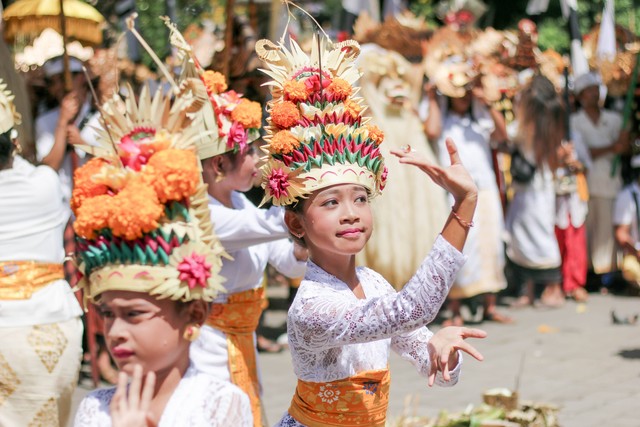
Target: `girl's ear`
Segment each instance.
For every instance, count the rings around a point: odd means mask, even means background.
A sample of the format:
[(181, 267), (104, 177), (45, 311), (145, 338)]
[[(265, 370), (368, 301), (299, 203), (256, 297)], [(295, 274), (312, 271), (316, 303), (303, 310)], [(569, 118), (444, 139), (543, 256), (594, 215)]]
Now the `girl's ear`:
[(209, 310), (209, 304), (202, 300), (195, 300), (190, 303), (188, 307), (188, 311), (189, 323), (194, 323), (198, 325), (203, 325), (206, 321)]
[(224, 176), (227, 166), (225, 160), (225, 156), (215, 156), (211, 160), (210, 159), (211, 167), (216, 176)]
[(284, 218), (286, 226), (287, 226), (291, 234), (299, 238), (303, 237), (305, 231), (302, 222), (300, 214), (286, 209)]

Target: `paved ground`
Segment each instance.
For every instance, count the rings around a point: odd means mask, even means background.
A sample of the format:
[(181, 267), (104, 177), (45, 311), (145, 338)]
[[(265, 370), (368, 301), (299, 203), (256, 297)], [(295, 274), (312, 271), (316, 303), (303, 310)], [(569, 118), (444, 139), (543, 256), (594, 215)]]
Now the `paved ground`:
[[(479, 404), (483, 390), (496, 387), (514, 388), (521, 369), (518, 393), (523, 399), (551, 402), (562, 406), (559, 416), (561, 427), (640, 427), (640, 325), (614, 325), (611, 319), (611, 309), (621, 316), (640, 313), (640, 298), (592, 294), (588, 303), (582, 306), (570, 301), (562, 309), (550, 310), (530, 308), (518, 310), (505, 310), (518, 321), (513, 325), (499, 325), (486, 323), (480, 326), (488, 332), (488, 338), (475, 343), (486, 359), (482, 363), (469, 358), (465, 359), (463, 375), (459, 384), (452, 388), (428, 388), (424, 379), (418, 376), (411, 366), (394, 355), (390, 362), (392, 374), (391, 396), (388, 419), (390, 425), (404, 413), (433, 417), (441, 410), (461, 411), (470, 403)], [(268, 423), (274, 424), (288, 407), (295, 385), (289, 352), (277, 354), (260, 354)], [(267, 323), (275, 329), (283, 325), (285, 314), (276, 300), (268, 314)], [(80, 387), (76, 393), (75, 404), (88, 390)], [(280, 290), (272, 292), (276, 297)]]

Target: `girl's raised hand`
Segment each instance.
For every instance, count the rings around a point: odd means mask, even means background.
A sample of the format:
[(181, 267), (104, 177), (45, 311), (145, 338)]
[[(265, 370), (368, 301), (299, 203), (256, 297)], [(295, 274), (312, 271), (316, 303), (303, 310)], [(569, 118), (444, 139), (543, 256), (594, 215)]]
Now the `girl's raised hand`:
[(451, 162), (450, 167), (443, 167), (427, 160), (424, 154), (418, 151), (414, 151), (408, 145), (406, 150), (391, 150), (391, 153), (399, 158), (400, 163), (415, 165), (430, 176), (432, 180), (447, 191), (452, 194), (457, 204), (468, 198), (476, 199), (478, 190), (473, 180), (461, 162), (456, 146), (452, 139), (447, 138), (446, 143)]
[(445, 381), (450, 381), (450, 370), (455, 368), (459, 362), (458, 357), (458, 350), (462, 350), (478, 360), (482, 361), (483, 357), (475, 348), (465, 341), (466, 338), (484, 338), (488, 335), (483, 330), (463, 327), (444, 327), (434, 334), (429, 341), (429, 352), (431, 360), (431, 367), (428, 379), (428, 385), (433, 386), (438, 371), (442, 372)]
[(143, 379), (143, 368), (139, 365), (135, 365), (134, 371), (130, 387), (127, 393), (127, 375), (123, 372), (119, 373), (117, 388), (110, 405), (110, 409), (113, 427), (147, 427), (151, 424), (149, 418), (149, 411), (150, 403), (152, 399), (155, 385), (155, 372), (148, 373), (144, 382), (144, 388), (142, 385)]

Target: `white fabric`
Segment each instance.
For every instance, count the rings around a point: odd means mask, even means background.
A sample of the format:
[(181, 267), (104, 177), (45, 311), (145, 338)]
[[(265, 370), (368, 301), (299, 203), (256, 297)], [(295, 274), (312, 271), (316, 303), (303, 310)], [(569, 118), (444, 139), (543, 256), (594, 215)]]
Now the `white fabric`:
[[(571, 116), (571, 129), (580, 134), (585, 145), (591, 149), (609, 146), (616, 141), (619, 135), (622, 124), (622, 120), (619, 114), (612, 111), (602, 109), (598, 123), (594, 124), (584, 111), (583, 109)], [(621, 186), (620, 168), (612, 178), (611, 173), (612, 162), (615, 157), (614, 153), (608, 153), (597, 158), (593, 159), (591, 168), (587, 176), (590, 194), (596, 197), (615, 198)]]
[[(0, 261), (34, 261), (50, 263), (62, 263), (64, 258), (63, 231), (68, 219), (64, 205), (58, 177), (54, 170), (46, 166), (35, 167), (20, 157), (15, 156), (12, 168), (0, 171), (0, 191), (2, 208), (0, 210)], [(58, 280), (38, 291), (28, 300), (0, 300), (0, 327), (14, 327), (63, 322), (83, 313), (68, 283), (64, 280)]]
[[(224, 382), (190, 367), (187, 371), (167, 403), (157, 427), (253, 427), (253, 421), (248, 397), (238, 388), (232, 384)], [(108, 427), (112, 426), (109, 408), (111, 400), (115, 392), (115, 388), (107, 388), (94, 391), (82, 400), (76, 414), (74, 427)]]
[[(534, 269), (544, 269), (560, 267), (561, 261), (559, 248), (555, 234), (556, 209), (555, 204), (555, 188), (551, 171), (546, 167), (541, 170), (538, 166), (531, 182), (524, 184), (514, 183), (515, 194), (507, 212), (506, 220), (507, 240), (507, 255), (511, 261), (521, 266)], [(532, 161), (531, 156), (527, 160)]]
[[(353, 376), (364, 371), (387, 369), (390, 348), (414, 365), (421, 376), (428, 376), (430, 365), (428, 342), (433, 334), (425, 326), (434, 319), (446, 297), (456, 274), (465, 260), (465, 256), (450, 245), (442, 236), (438, 236), (429, 255), (409, 282), (398, 292), (379, 274), (365, 267), (357, 267), (357, 274), (366, 298), (358, 299), (348, 286), (310, 261), (304, 278), (288, 314), (288, 338), (295, 374), (301, 380), (315, 382), (329, 382)], [(442, 386), (453, 385), (458, 381), (460, 364), (452, 372), (452, 381), (446, 383), (438, 373), (436, 383)], [(299, 426), (290, 416), (286, 415), (278, 425)]]
[(613, 226), (626, 225), (630, 226), (630, 233), (635, 243), (636, 241), (636, 248), (640, 250), (640, 242), (638, 234), (638, 226), (636, 210), (636, 205), (634, 199), (634, 194), (640, 204), (640, 187), (637, 182), (635, 182), (623, 188), (615, 202), (615, 206), (613, 216)]
[[(60, 106), (40, 115), (36, 120), (35, 128), (36, 148), (36, 156), (39, 163), (49, 154), (55, 143), (55, 132), (58, 122), (60, 111)], [(69, 203), (71, 198), (73, 171), (70, 153), (66, 152), (61, 166), (58, 172), (65, 202), (65, 207), (70, 216), (71, 211)], [(95, 145), (96, 141), (97, 133), (95, 128), (100, 127), (98, 113), (93, 113), (81, 130), (80, 133), (82, 139), (88, 144)], [(90, 113), (91, 107), (91, 99), (88, 99), (81, 107), (75, 122), (77, 126)], [(77, 148), (74, 148), (79, 160), (78, 167), (88, 160), (85, 152)]]
[[(566, 195), (557, 195), (556, 200), (556, 225), (561, 229), (567, 229), (570, 223), (575, 228), (582, 226), (585, 222), (588, 211), (588, 202), (582, 200), (576, 191)], [(582, 140), (581, 134), (575, 133), (572, 137), (573, 144), (576, 158), (580, 161), (588, 172), (592, 166), (592, 160), (588, 149)], [(555, 173), (559, 178), (564, 171), (560, 170)]]
[[(270, 264), (287, 277), (303, 277), (307, 263), (298, 261), (293, 254), (293, 243), (287, 239), (288, 232), (284, 222), (284, 209), (274, 207), (268, 210), (258, 208), (241, 193), (233, 192), (232, 197), (233, 209), (228, 208), (209, 195), (209, 207), (216, 234), (233, 260), (223, 259), (223, 265), (220, 273), (226, 280), (223, 284), (228, 292), (218, 295), (216, 302), (221, 303), (226, 302), (229, 294), (237, 293), (262, 286), (266, 265)], [(201, 328), (201, 334), (198, 340), (191, 345), (190, 357), (193, 364), (200, 370), (227, 381), (230, 379), (226, 337), (225, 333), (206, 325)]]

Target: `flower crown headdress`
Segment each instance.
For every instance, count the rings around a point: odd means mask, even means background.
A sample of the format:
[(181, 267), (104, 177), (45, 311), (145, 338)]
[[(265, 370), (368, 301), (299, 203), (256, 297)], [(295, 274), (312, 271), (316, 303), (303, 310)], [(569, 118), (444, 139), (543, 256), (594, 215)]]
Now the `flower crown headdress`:
[(384, 137), (382, 131), (363, 115), (365, 108), (362, 98), (355, 96), (359, 89), (353, 86), (361, 75), (354, 63), (360, 51), (359, 44), (352, 40), (333, 45), (326, 37), (321, 40), (314, 37), (311, 54), (307, 55), (294, 40), (290, 40), (288, 49), (282, 41), (277, 45), (268, 40), (260, 40), (256, 45), (257, 54), (266, 63), (268, 70), (261, 70), (274, 79), (266, 84), (271, 86), (273, 99), (266, 108), (269, 114), (265, 149), (267, 162), (263, 167), (263, 178), (262, 187), (266, 190), (263, 202), (270, 201), (276, 205), (291, 205), (316, 190), (337, 184), (350, 183), (362, 185), (374, 196), (384, 188), (387, 172), (379, 147)]
[(75, 171), (71, 206), (76, 216), (74, 224), (78, 245), (76, 256), (82, 277), (77, 287), (85, 291), (85, 299), (95, 302), (101, 293), (111, 290), (136, 291), (174, 300), (189, 301), (199, 299), (210, 301), (221, 291), (223, 278), (219, 275), (223, 256), (228, 256), (214, 233), (209, 211), (206, 186), (202, 181), (196, 150), (196, 141), (207, 132), (202, 121), (197, 120), (199, 109), (209, 104), (200, 84), (187, 79), (165, 96), (160, 89), (152, 96), (145, 85), (137, 102), (130, 87), (124, 100), (116, 95), (101, 107), (102, 124), (96, 146), (82, 145), (83, 150), (97, 156)]
[(191, 47), (177, 28), (168, 18), (162, 18), (170, 31), (170, 42), (177, 49), (178, 59), (182, 61), (182, 72), (181, 79), (197, 77), (202, 81), (212, 108), (201, 109), (205, 123), (215, 121), (218, 133), (217, 137), (204, 138), (198, 142), (198, 155), (201, 160), (222, 154), (230, 151), (235, 152), (244, 151), (248, 145), (260, 137), (259, 129), (262, 123), (262, 106), (258, 103), (244, 98), (233, 90), (227, 90), (227, 83), (225, 77), (221, 73), (209, 70), (204, 70), (199, 64)]

